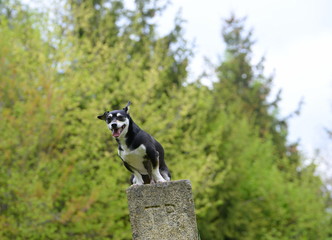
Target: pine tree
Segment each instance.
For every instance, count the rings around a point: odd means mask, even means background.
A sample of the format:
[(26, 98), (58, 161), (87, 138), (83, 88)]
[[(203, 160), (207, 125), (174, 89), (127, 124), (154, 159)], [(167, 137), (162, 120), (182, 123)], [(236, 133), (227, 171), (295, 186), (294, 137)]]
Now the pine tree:
[(167, 162), (175, 179), (191, 179), (193, 186), (200, 233), (203, 239), (322, 239), (326, 237), (328, 217), (324, 209), (325, 199), (320, 192), (321, 180), (315, 176), (315, 165), (301, 166), (301, 157), (296, 149), (290, 149), (286, 142), (287, 124), (277, 119), (277, 100), (274, 105), (266, 100), (272, 79), (263, 75), (263, 61), (255, 66), (251, 62), (251, 34), (245, 31), (243, 20), (231, 18), (225, 26), (224, 34), (227, 47), (224, 60), (217, 69), (219, 80), (211, 89), (197, 82), (186, 83), (187, 72), (186, 67), (191, 53), (182, 37), (181, 18), (176, 18), (173, 31), (163, 36), (158, 36), (155, 16), (162, 13), (166, 6), (158, 1), (137, 1), (135, 10), (125, 9), (122, 1), (75, 1), (71, 0), (53, 21), (17, 2), (3, 2), (0, 6), (0, 109), (2, 141), (0, 141), (0, 239), (131, 239), (125, 192), (130, 175), (116, 155), (117, 147), (105, 125), (95, 117), (107, 110), (122, 108), (128, 100), (132, 101), (131, 115), (139, 125), (153, 135), (165, 148)]
[[(287, 126), (274, 115), (276, 105), (272, 105), (267, 102), (267, 96), (270, 91), (271, 78), (264, 78), (262, 61), (257, 65), (252, 65), (251, 61), (252, 33), (244, 30), (244, 19), (240, 20), (233, 16), (225, 22), (223, 34), (226, 45), (225, 59), (216, 70), (220, 81), (215, 83), (212, 91), (214, 103), (211, 105), (209, 117), (212, 128), (205, 135), (205, 139), (211, 143), (206, 153), (215, 152), (216, 157), (211, 159), (202, 167), (205, 178), (200, 181), (203, 186), (197, 191), (196, 202), (202, 238), (208, 239), (323, 239), (326, 235), (327, 219), (324, 200), (320, 187), (322, 183), (318, 177), (314, 176), (315, 166), (302, 167), (299, 154), (296, 149), (293, 153), (289, 152), (286, 141), (287, 133)], [(310, 227), (306, 224), (310, 221)]]
[[(118, 109), (129, 100), (133, 102), (132, 114), (137, 123), (162, 141), (169, 138), (164, 132), (177, 132), (174, 124), (177, 120), (177, 109), (182, 103), (178, 101), (186, 74), (187, 59), (190, 53), (186, 48), (185, 42), (181, 37), (181, 29), (178, 20), (173, 31), (165, 36), (157, 36), (152, 12), (160, 12), (163, 8), (157, 1), (151, 4), (147, 1), (138, 2), (136, 12), (123, 9), (120, 1), (84, 1), (69, 3), (70, 9), (65, 9), (56, 16), (55, 25), (43, 27), (42, 23), (50, 22), (46, 19), (35, 15), (27, 8), (20, 5), (16, 6), (17, 14), (10, 19), (5, 15), (1, 20), (1, 32), (6, 37), (1, 39), (1, 57), (6, 65), (1, 70), (1, 87), (6, 90), (1, 95), (2, 118), (4, 122), (1, 129), (6, 140), (0, 147), (6, 151), (1, 157), (2, 168), (1, 191), (6, 198), (1, 199), (2, 209), (6, 209), (1, 216), (1, 233), (4, 239), (20, 238), (39, 239), (82, 239), (93, 238), (130, 239), (131, 234), (127, 210), (125, 190), (128, 186), (130, 173), (125, 170), (116, 154), (116, 144), (103, 124), (95, 117), (106, 110)], [(119, 20), (125, 20), (127, 24), (119, 25)], [(25, 183), (29, 183), (29, 187), (19, 188)]]

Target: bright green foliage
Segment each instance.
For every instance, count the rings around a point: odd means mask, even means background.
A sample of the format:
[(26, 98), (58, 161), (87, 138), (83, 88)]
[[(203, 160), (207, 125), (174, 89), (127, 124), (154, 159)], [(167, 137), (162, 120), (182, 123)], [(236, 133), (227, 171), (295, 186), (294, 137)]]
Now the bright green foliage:
[(273, 104), (268, 103), (266, 98), (269, 93), (272, 79), (263, 76), (263, 62), (253, 66), (251, 62), (251, 33), (244, 35), (243, 21), (230, 17), (224, 28), (224, 39), (227, 45), (225, 59), (216, 70), (220, 80), (210, 89), (198, 82), (190, 83), (185, 82), (187, 74), (186, 68), (191, 53), (182, 37), (181, 20), (176, 18), (173, 31), (163, 37), (156, 34), (155, 16), (162, 13), (165, 6), (158, 1), (137, 1), (135, 10), (126, 10), (122, 1), (91, 0), (79, 1), (69, 0), (63, 10), (53, 16), (53, 22), (40, 13), (33, 12), (18, 2), (0, 2), (0, 135), (0, 239), (131, 239), (131, 235), (125, 191), (129, 184), (130, 173), (125, 169), (117, 155), (117, 146), (103, 122), (95, 117), (107, 110), (122, 108), (128, 100), (133, 102), (131, 114), (139, 126), (146, 130), (162, 143), (166, 151), (166, 160), (173, 174), (173, 179), (191, 179), (193, 186), (199, 227), (201, 239), (327, 239), (328, 215), (325, 211), (325, 199), (320, 190), (322, 183), (314, 174), (314, 165), (303, 167), (296, 146), (290, 147), (286, 145), (287, 125), (276, 117), (277, 101)]
[(250, 32), (246, 35), (242, 20), (232, 17), (226, 21), (223, 33), (224, 39), (227, 45), (226, 52), (226, 58), (217, 69), (219, 80), (214, 86), (212, 91), (214, 103), (209, 112), (212, 128), (207, 137), (213, 146), (213, 150), (209, 149), (206, 154), (213, 152), (218, 156), (210, 163), (210, 172), (206, 174), (208, 182), (203, 183), (205, 187), (199, 189), (196, 203), (198, 207), (198, 217), (201, 229), (202, 239), (326, 239), (328, 219), (325, 210), (325, 201), (319, 189), (321, 183), (318, 177), (314, 176), (314, 165), (299, 169), (300, 156), (293, 144), (292, 148), (287, 146), (284, 132), (285, 124), (269, 113), (274, 106), (268, 103), (266, 97), (270, 90), (271, 78), (265, 78), (262, 72), (261, 62), (258, 66), (251, 66), (251, 49), (252, 41)]

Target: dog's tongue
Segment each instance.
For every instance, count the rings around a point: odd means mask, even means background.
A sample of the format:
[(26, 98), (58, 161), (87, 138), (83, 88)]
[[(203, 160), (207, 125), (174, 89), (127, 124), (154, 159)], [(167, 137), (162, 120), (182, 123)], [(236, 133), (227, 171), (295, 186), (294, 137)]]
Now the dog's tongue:
[(113, 135), (115, 137), (119, 137), (121, 133), (121, 131), (119, 127), (118, 129), (114, 129), (113, 132), (112, 136)]

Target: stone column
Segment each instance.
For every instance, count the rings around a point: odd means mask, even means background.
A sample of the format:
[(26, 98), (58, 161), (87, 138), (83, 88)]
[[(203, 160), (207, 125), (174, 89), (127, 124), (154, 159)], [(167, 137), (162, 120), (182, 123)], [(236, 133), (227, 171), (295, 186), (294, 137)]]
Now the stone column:
[(133, 240), (198, 240), (198, 233), (194, 208), (194, 203), (192, 193), (191, 184), (189, 180), (170, 181), (169, 182), (143, 185), (133, 185), (127, 189), (127, 195), (130, 215), (130, 219), (133, 235)]

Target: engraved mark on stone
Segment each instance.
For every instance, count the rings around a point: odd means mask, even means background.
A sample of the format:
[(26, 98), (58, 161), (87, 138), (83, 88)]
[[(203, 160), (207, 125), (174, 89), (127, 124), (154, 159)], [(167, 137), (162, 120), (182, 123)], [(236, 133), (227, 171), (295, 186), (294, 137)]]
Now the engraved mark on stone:
[(172, 213), (174, 213), (176, 209), (176, 206), (173, 204), (165, 204), (160, 206), (158, 205), (146, 206), (145, 209), (146, 212), (149, 217), (150, 221), (154, 223), (162, 223), (162, 222), (171, 220), (172, 216)]
[(151, 226), (152, 226), (159, 221), (160, 221), (160, 216), (159, 216), (161, 212), (162, 206), (154, 205), (156, 206), (147, 206), (145, 207), (145, 211), (146, 211), (152, 224)]
[(173, 204), (165, 204), (165, 208), (167, 213), (171, 213), (175, 211), (175, 205)]
[(160, 208), (162, 206), (156, 205), (154, 206), (146, 206), (145, 209), (154, 208)]

